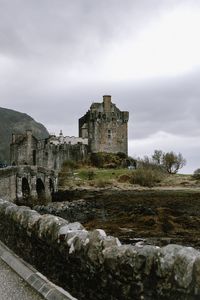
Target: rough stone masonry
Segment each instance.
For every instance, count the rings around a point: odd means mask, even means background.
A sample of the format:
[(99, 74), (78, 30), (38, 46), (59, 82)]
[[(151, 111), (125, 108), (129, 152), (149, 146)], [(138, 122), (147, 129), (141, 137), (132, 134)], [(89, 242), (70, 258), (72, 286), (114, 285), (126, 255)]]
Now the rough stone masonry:
[(0, 196), (13, 202), (17, 201), (17, 203), (26, 203), (26, 205), (32, 205), (35, 203), (46, 203), (51, 201), (51, 194), (55, 191), (57, 191), (57, 173), (52, 170), (46, 169), (42, 167), (23, 165), (25, 166), (14, 166), (0, 169)]
[(120, 152), (128, 154), (128, 125), (129, 113), (126, 111), (120, 111), (112, 101), (110, 95), (103, 95), (103, 102), (101, 103), (96, 102), (91, 105), (90, 109), (83, 117), (79, 119), (79, 137), (88, 138), (90, 152), (108, 152), (115, 153)]
[(200, 299), (200, 252), (190, 247), (185, 247), (177, 245), (171, 245), (161, 248), (154, 246), (142, 246), (122, 245), (118, 239), (108, 235), (102, 230), (87, 231), (79, 222), (70, 223), (64, 219), (47, 214), (42, 216), (37, 212), (27, 207), (19, 207), (13, 203), (4, 200), (0, 200), (0, 239), (11, 248), (56, 283), (62, 286), (79, 299), (116, 300), (149, 299), (147, 300), (166, 299), (178, 299), (191, 300)]

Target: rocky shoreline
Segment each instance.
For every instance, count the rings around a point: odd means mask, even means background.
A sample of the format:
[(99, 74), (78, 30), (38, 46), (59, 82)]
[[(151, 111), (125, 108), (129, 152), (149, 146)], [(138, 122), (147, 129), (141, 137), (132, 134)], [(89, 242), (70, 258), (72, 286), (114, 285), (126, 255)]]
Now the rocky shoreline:
[(34, 209), (43, 214), (49, 213), (63, 218), (72, 222), (77, 221), (81, 222), (88, 230), (100, 228), (104, 229), (107, 233), (118, 237), (123, 244), (147, 244), (159, 246), (164, 246), (171, 243), (194, 247), (200, 250), (200, 235), (199, 231), (200, 221), (200, 192), (195, 190), (134, 190), (123, 191), (107, 189), (105, 190), (80, 190), (68, 190), (57, 193), (54, 198), (54, 202), (46, 206), (36, 206)]

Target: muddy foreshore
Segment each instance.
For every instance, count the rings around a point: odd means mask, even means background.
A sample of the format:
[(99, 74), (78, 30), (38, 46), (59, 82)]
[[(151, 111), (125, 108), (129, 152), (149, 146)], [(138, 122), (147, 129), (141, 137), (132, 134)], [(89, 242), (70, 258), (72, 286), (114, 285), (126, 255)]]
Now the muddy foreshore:
[(50, 213), (61, 217), (71, 221), (79, 221), (88, 229), (100, 228), (104, 229), (106, 233), (117, 237), (124, 243), (129, 243), (133, 244), (138, 243), (162, 246), (170, 243), (174, 243), (187, 246), (191, 246), (200, 250), (200, 191), (184, 189), (180, 190), (163, 190), (155, 190), (151, 189), (145, 190), (94, 190), (78, 189), (80, 190), (70, 190), (60, 191), (54, 195), (53, 202), (46, 206), (36, 206), (35, 209), (42, 213)]

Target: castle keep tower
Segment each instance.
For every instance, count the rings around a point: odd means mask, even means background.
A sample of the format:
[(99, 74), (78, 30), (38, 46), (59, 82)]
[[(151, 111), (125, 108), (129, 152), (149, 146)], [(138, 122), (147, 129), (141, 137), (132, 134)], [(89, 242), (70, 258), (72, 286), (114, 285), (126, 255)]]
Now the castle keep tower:
[(129, 113), (126, 111), (120, 111), (112, 101), (110, 95), (104, 95), (102, 103), (93, 103), (90, 108), (90, 109), (84, 116), (79, 119), (79, 137), (88, 138), (89, 150), (92, 152), (108, 152), (113, 153), (122, 152), (126, 154), (128, 153), (128, 125)]

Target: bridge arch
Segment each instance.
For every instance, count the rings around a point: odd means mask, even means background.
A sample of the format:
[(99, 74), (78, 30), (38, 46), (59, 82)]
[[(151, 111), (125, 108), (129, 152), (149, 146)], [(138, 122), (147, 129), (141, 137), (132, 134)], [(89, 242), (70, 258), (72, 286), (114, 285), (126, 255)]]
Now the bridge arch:
[(45, 199), (45, 203), (50, 202), (52, 197), (52, 194), (57, 191), (57, 183), (58, 177), (56, 171), (37, 166), (33, 166), (25, 165), (23, 166), (11, 166), (6, 168), (0, 169), (0, 197), (19, 204), (28, 205), (34, 205), (35, 203), (39, 204), (39, 203), (43, 204)]
[(45, 186), (41, 178), (37, 178), (36, 181), (36, 190), (38, 198), (39, 199), (44, 199), (45, 197)]
[(28, 180), (26, 177), (23, 177), (22, 180), (22, 187), (21, 185), (22, 197), (24, 199), (26, 199), (30, 197), (30, 188)]
[(50, 193), (53, 194), (54, 192), (54, 183), (52, 179), (53, 178), (49, 178), (49, 185)]

